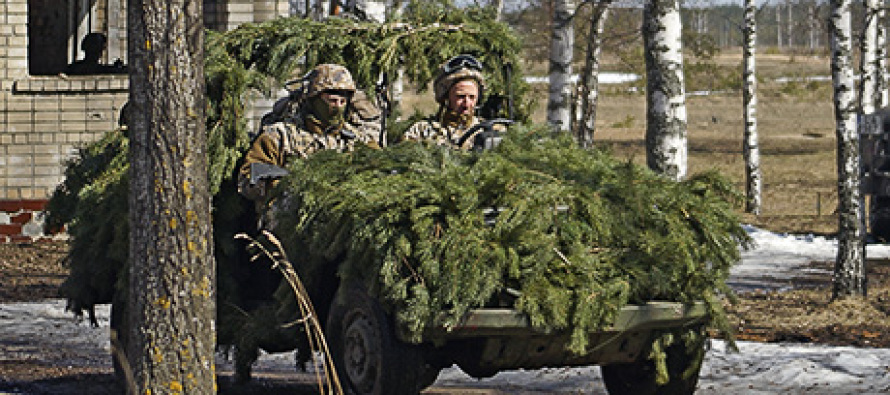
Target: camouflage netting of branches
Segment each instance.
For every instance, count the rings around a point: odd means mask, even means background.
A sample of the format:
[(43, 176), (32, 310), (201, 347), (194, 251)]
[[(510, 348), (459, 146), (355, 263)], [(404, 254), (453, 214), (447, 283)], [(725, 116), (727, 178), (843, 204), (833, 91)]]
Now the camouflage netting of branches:
[[(238, 162), (249, 143), (248, 122), (245, 98), (255, 91), (268, 93), (319, 63), (342, 63), (352, 71), (361, 87), (372, 89), (381, 71), (394, 72), (403, 64), (407, 79), (424, 88), (441, 62), (459, 53), (475, 53), (487, 64), (490, 92), (506, 92), (503, 76), (498, 70), (506, 63), (518, 65), (519, 41), (506, 25), (494, 21), (490, 13), (478, 8), (458, 9), (441, 2), (416, 2), (405, 12), (403, 20), (381, 25), (334, 18), (323, 22), (297, 18), (282, 18), (259, 24), (245, 24), (224, 34), (208, 31), (205, 47), (206, 87), (208, 99), (207, 124), (211, 187), (215, 197), (216, 219), (222, 215), (231, 220), (240, 216), (240, 211), (220, 210), (220, 191), (229, 188)], [(125, 134), (115, 130), (101, 140), (82, 149), (67, 167), (65, 180), (52, 197), (49, 208), (49, 224), (56, 226), (68, 224), (73, 250), (69, 259), (74, 271), (84, 270), (84, 281), (69, 279), (70, 287), (87, 289), (71, 290), (75, 295), (96, 294), (92, 297), (76, 296), (74, 306), (88, 306), (109, 301), (109, 280), (87, 285), (91, 273), (117, 273), (127, 253), (126, 196), (127, 147)], [(528, 102), (522, 99), (527, 89), (518, 72), (512, 76), (511, 83), (519, 104), (527, 108)], [(100, 203), (109, 209), (99, 214), (92, 210)], [(519, 111), (520, 118), (527, 118), (527, 110)], [(234, 204), (233, 199), (224, 198), (226, 204)]]
[[(712, 174), (677, 183), (663, 180), (638, 167), (616, 161), (603, 154), (578, 150), (568, 140), (509, 139), (497, 152), (480, 156), (408, 144), (381, 151), (362, 150), (348, 156), (326, 152), (298, 165), (289, 185), (299, 191), (300, 211), (282, 221), (304, 238), (289, 242), (293, 259), (302, 246), (309, 246), (309, 259), (298, 262), (304, 271), (337, 257), (345, 259), (343, 277), (369, 279), (386, 302), (400, 312), (398, 319), (417, 335), (441, 311), (451, 324), (469, 307), (484, 305), (505, 286), (522, 292), (516, 306), (529, 314), (536, 326), (574, 329), (573, 350), (585, 348), (583, 332), (603, 326), (624, 303), (653, 299), (708, 300), (718, 322), (722, 317), (716, 297), (728, 292), (724, 282), (730, 264), (738, 259), (737, 243), (747, 241), (727, 199), (734, 197), (727, 183)], [(441, 62), (458, 53), (477, 54), (488, 67), (489, 93), (506, 91), (499, 67), (505, 63), (518, 64), (519, 43), (506, 26), (493, 22), (490, 15), (478, 9), (454, 9), (437, 2), (414, 2), (404, 20), (383, 26), (335, 19), (324, 23), (292, 18), (245, 25), (225, 34), (209, 32), (206, 45), (207, 133), (212, 194), (215, 256), (218, 267), (219, 343), (237, 344), (246, 356), (266, 342), (265, 335), (277, 323), (279, 306), (246, 307), (236, 280), (243, 272), (244, 248), (232, 236), (254, 226), (251, 207), (235, 192), (233, 178), (240, 159), (249, 142), (244, 100), (256, 91), (266, 92), (321, 62), (341, 62), (351, 69), (361, 87), (370, 88), (380, 72), (404, 65), (407, 78), (424, 88)], [(92, 311), (93, 305), (125, 297), (128, 244), (128, 181), (127, 138), (125, 130), (111, 132), (101, 140), (83, 148), (66, 169), (66, 179), (50, 200), (48, 225), (67, 224), (72, 247), (67, 260), (72, 270), (61, 291), (75, 312)], [(530, 111), (519, 71), (510, 77), (521, 119)], [(502, 208), (493, 227), (483, 223), (482, 210)]]
[[(568, 138), (550, 138), (524, 130), (513, 133), (496, 151), (478, 155), (408, 143), (380, 151), (365, 149), (349, 155), (323, 153), (296, 164), (282, 188), (288, 203), (276, 231), (292, 249), (288, 254), (300, 273), (311, 273), (337, 260), (342, 278), (362, 280), (397, 313), (397, 319), (417, 340), (426, 326), (437, 322), (453, 326), (468, 308), (485, 306), (507, 287), (520, 291), (515, 307), (528, 314), (534, 327), (572, 331), (571, 350), (581, 353), (587, 348), (587, 333), (609, 325), (619, 308), (628, 303), (652, 300), (707, 301), (716, 324), (727, 330), (718, 296), (731, 293), (725, 283), (731, 265), (739, 261), (739, 247), (749, 241), (731, 205), (738, 197), (728, 182), (715, 174), (699, 175), (678, 183), (658, 176), (650, 171), (599, 152), (580, 149)], [(494, 209), (498, 212), (494, 224), (487, 224), (483, 212)]]
[[(253, 228), (252, 207), (236, 193), (234, 185), (235, 170), (249, 142), (246, 102), (258, 92), (266, 94), (319, 63), (337, 62), (346, 65), (353, 72), (360, 87), (370, 91), (381, 70), (395, 73), (398, 65), (403, 65), (407, 79), (423, 89), (433, 76), (438, 65), (450, 57), (462, 53), (474, 54), (486, 63), (489, 94), (508, 91), (500, 68), (507, 63), (517, 66), (509, 81), (516, 99), (518, 119), (527, 119), (530, 103), (524, 98), (528, 89), (519, 71), (519, 42), (507, 26), (494, 21), (490, 13), (477, 8), (458, 9), (440, 2), (414, 2), (399, 21), (383, 25), (336, 19), (320, 22), (296, 18), (284, 18), (259, 24), (246, 24), (226, 33), (208, 31), (205, 46), (205, 65), (209, 170), (213, 200), (214, 249), (218, 267), (219, 323), (218, 341), (223, 344), (241, 344), (245, 353), (258, 342), (259, 333), (268, 328), (262, 317), (275, 315), (266, 311), (249, 311), (242, 308), (241, 291), (235, 280), (244, 273), (244, 244), (233, 240), (234, 234)], [(93, 314), (93, 305), (111, 302), (116, 297), (125, 301), (128, 246), (128, 167), (126, 130), (111, 131), (100, 140), (82, 148), (66, 168), (66, 178), (49, 200), (47, 226), (67, 225), (71, 248), (67, 261), (71, 271), (60, 291), (74, 312)]]

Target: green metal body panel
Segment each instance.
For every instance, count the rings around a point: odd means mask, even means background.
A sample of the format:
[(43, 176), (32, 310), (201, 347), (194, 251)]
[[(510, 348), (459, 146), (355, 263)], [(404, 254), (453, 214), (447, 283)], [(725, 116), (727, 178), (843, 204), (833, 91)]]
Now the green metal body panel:
[[(642, 354), (648, 352), (652, 340), (660, 333), (705, 323), (708, 317), (704, 302), (688, 304), (654, 301), (643, 304), (626, 306), (620, 310), (613, 324), (601, 331), (589, 333), (590, 348), (586, 354), (579, 355), (568, 350), (569, 335), (567, 331), (548, 331), (534, 328), (525, 314), (509, 308), (482, 308), (469, 311), (458, 325), (451, 327), (433, 327), (424, 332), (423, 342), (433, 347), (438, 353), (448, 355), (459, 361), (463, 357), (483, 372), (523, 368), (536, 368), (552, 366), (579, 366), (631, 362), (638, 360)], [(407, 338), (400, 332), (403, 341)]]

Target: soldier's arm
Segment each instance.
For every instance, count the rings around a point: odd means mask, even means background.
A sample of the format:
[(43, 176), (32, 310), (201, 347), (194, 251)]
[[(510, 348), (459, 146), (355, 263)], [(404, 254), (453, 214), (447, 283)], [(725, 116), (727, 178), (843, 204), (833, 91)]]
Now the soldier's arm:
[(355, 135), (358, 142), (362, 143), (372, 148), (377, 149), (381, 148), (380, 143), (379, 145), (381, 131), (380, 124), (376, 122), (368, 122), (361, 120), (354, 120), (353, 122), (347, 123), (343, 126)]
[(239, 169), (238, 182), (239, 192), (246, 197), (252, 200), (258, 200), (265, 199), (267, 190), (271, 185), (266, 185), (268, 181), (262, 181), (255, 184), (251, 184), (250, 173), (251, 175), (250, 166), (254, 163), (267, 163), (282, 166), (284, 165), (283, 156), (280, 151), (279, 144), (270, 133), (261, 133), (252, 144), (245, 156), (244, 162)]
[(428, 127), (428, 123), (425, 119), (420, 121), (416, 122), (401, 136), (401, 141), (415, 141), (415, 142), (423, 140), (428, 133), (424, 132)]

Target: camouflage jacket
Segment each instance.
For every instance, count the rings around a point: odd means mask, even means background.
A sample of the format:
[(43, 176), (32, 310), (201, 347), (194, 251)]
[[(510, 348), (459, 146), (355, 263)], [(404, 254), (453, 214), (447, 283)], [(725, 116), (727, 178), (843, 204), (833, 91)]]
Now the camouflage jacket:
[(254, 163), (267, 163), (286, 168), (292, 160), (305, 158), (320, 150), (334, 150), (345, 152), (353, 150), (356, 143), (365, 144), (371, 147), (379, 148), (380, 136), (379, 110), (375, 115), (373, 111), (354, 110), (347, 113), (348, 119), (340, 129), (328, 130), (323, 133), (312, 132), (307, 126), (305, 116), (300, 111), (263, 125), (261, 131), (252, 143), (244, 158), (244, 162), (239, 170), (238, 188), (240, 193), (252, 200), (262, 203), (266, 198), (267, 191), (272, 185), (268, 182), (259, 182), (252, 184), (250, 178), (250, 166)]
[[(467, 136), (462, 145), (458, 146), (466, 131), (481, 122), (483, 120), (474, 116), (469, 123), (465, 125), (453, 124), (444, 124), (433, 117), (416, 122), (408, 129), (402, 137), (403, 141), (425, 141), (440, 145), (469, 150), (473, 148), (473, 136)], [(479, 129), (472, 134), (475, 135), (479, 133), (484, 129)]]

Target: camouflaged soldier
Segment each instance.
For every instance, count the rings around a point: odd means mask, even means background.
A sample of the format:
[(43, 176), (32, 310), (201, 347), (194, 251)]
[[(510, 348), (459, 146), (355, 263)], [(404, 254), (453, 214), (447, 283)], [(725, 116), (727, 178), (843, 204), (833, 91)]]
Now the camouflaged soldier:
[[(401, 139), (408, 141), (428, 141), (440, 145), (445, 145), (466, 150), (472, 149), (474, 143), (473, 136), (464, 136), (472, 127), (483, 121), (475, 115), (476, 106), (480, 102), (485, 86), (481, 62), (469, 55), (459, 55), (449, 60), (440, 67), (438, 75), (434, 82), (434, 92), (439, 108), (435, 115), (415, 123), (405, 133)], [(472, 135), (480, 133), (483, 129), (477, 129)]]
[(258, 208), (264, 205), (272, 182), (251, 180), (251, 165), (255, 163), (265, 163), (285, 168), (295, 158), (305, 158), (320, 150), (352, 151), (356, 143), (378, 148), (381, 142), (379, 118), (380, 112), (361, 91), (357, 91), (351, 75), (345, 67), (333, 64), (322, 64), (310, 71), (304, 79), (306, 85), (292, 97), (278, 102), (271, 113), (264, 117), (261, 131), (252, 144), (239, 171), (239, 192), (258, 204)]

